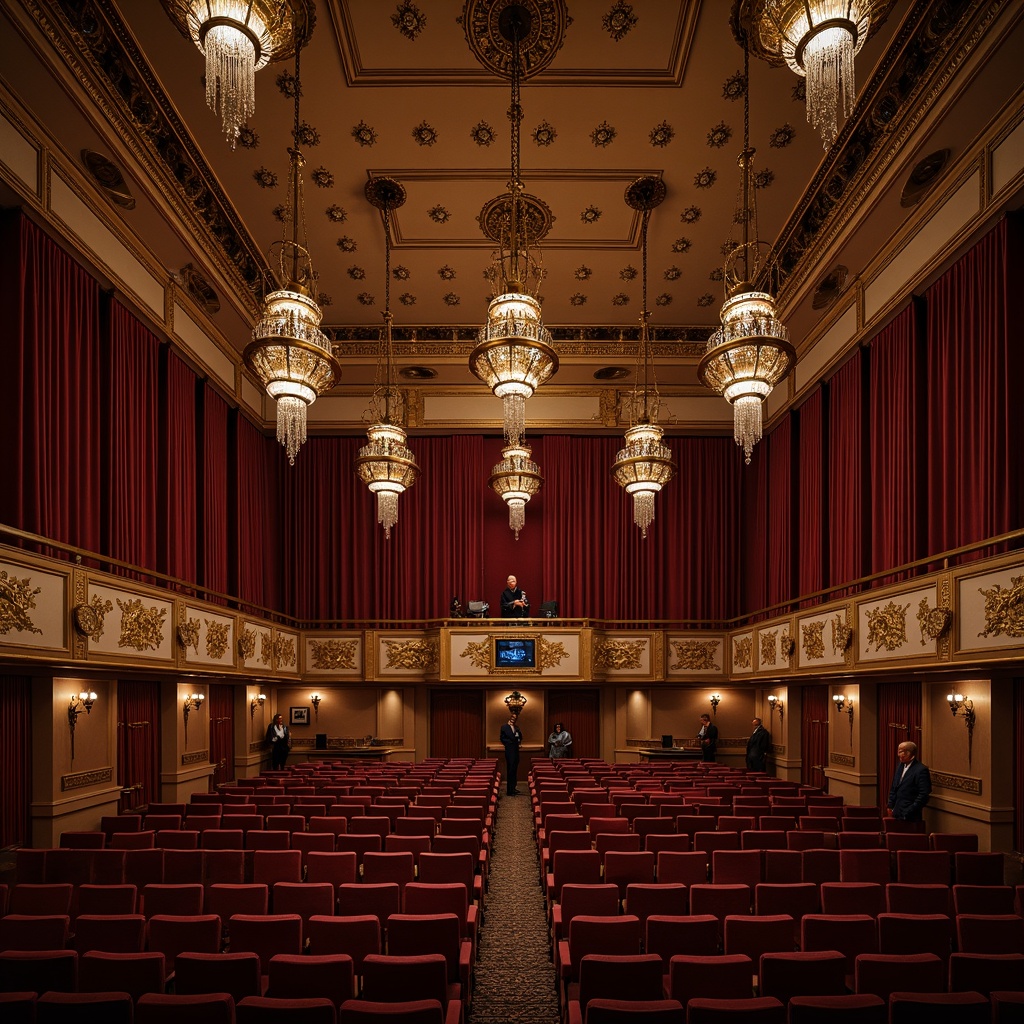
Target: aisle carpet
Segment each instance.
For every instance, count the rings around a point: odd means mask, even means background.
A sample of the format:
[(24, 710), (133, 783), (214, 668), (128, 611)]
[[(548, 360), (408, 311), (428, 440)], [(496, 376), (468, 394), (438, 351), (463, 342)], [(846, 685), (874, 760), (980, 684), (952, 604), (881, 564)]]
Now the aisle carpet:
[(502, 1022), (529, 1022), (539, 1024), (558, 1024), (559, 1016), (544, 899), (540, 887), (531, 805), (525, 783), (521, 783), (520, 796), (514, 797), (500, 796), (495, 823), (494, 849), (491, 860), (489, 888), (485, 900), (486, 919), (480, 934), (480, 950), (475, 969), (476, 985), (468, 1024), (498, 1024)]

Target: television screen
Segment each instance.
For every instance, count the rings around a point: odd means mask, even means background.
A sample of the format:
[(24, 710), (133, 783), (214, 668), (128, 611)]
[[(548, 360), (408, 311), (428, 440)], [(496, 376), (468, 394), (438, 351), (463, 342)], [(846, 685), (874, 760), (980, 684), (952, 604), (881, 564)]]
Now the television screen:
[(496, 668), (536, 668), (535, 639), (495, 638), (494, 643), (494, 660)]

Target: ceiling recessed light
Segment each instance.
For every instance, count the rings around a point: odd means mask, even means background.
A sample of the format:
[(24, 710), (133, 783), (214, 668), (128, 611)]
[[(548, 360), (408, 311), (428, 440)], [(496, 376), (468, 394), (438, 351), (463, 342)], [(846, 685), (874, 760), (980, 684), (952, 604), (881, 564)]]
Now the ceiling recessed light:
[(401, 377), (411, 380), (428, 380), (437, 376), (437, 371), (429, 367), (413, 365), (401, 368), (398, 372)]
[(627, 368), (618, 366), (608, 366), (596, 370), (593, 375), (595, 379), (603, 381), (623, 379), (629, 375), (629, 371)]

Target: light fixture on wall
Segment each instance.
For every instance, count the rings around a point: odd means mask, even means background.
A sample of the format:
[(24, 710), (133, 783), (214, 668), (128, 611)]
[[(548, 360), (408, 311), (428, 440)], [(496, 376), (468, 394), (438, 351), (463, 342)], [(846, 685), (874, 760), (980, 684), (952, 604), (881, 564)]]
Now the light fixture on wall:
[(83, 713), (90, 714), (97, 697), (97, 692), (83, 690), (77, 695), (71, 695), (68, 710), (68, 717), (70, 736), (71, 758), (73, 762), (75, 754), (75, 734), (78, 716)]
[(713, 693), (710, 698), (710, 702), (714, 715), (717, 716), (717, 708), (722, 699), (720, 693)]
[(535, 294), (543, 274), (535, 253), (530, 251), (550, 224), (550, 216), (537, 216), (539, 201), (526, 194), (520, 171), (520, 129), (523, 113), (520, 101), (520, 83), (524, 72), (522, 44), (530, 35), (534, 16), (525, 4), (509, 3), (497, 14), (500, 37), (510, 48), (508, 66), (511, 82), (511, 99), (508, 111), (511, 141), (511, 167), (507, 194), (486, 205), (480, 217), (481, 226), (498, 247), (492, 266), (487, 272), (496, 296), (489, 302), (487, 323), (478, 333), (478, 342), (469, 357), (469, 369), (503, 401), (503, 434), (510, 445), (520, 447), (525, 430), (525, 401), (558, 370), (558, 358), (552, 346), (550, 332), (543, 326), (541, 306)]
[(196, 711), (201, 708), (205, 699), (205, 694), (194, 692), (184, 698), (183, 703), (183, 715), (185, 743), (187, 747), (187, 732), (189, 717), (192, 711)]
[(293, 0), (283, 3), (278, 0), (162, 0), (165, 9), (182, 33), (191, 39), (205, 57), (206, 100), (211, 110), (220, 112), (224, 132), (233, 149), (240, 130), (255, 111), (255, 73), (271, 61), (288, 57), (293, 51), (298, 37), (300, 44), (308, 39), (315, 21), (315, 10), (311, 0)]
[(532, 450), (526, 445), (508, 445), (502, 449), (502, 460), (494, 466), (488, 484), (505, 502), (509, 510), (509, 524), (517, 541), (525, 523), (525, 508), (531, 497), (538, 493), (543, 482), (539, 466), (532, 458)]
[(649, 312), (647, 308), (647, 239), (650, 214), (665, 198), (666, 188), (662, 179), (652, 176), (644, 176), (633, 181), (625, 191), (626, 204), (641, 214), (642, 282), (642, 304), (637, 359), (637, 370), (630, 411), (631, 426), (625, 433), (625, 447), (618, 451), (612, 469), (613, 477), (633, 499), (634, 522), (640, 527), (644, 540), (654, 518), (655, 496), (674, 476), (676, 468), (670, 449), (661, 443), (664, 431), (656, 422), (659, 400), (649, 333)]
[(306, 438), (307, 408), (341, 379), (341, 368), (333, 353), (331, 343), (320, 329), (322, 310), (315, 300), (316, 277), (306, 241), (301, 169), (304, 161), (299, 146), (301, 127), (299, 111), (300, 93), (300, 47), (295, 56), (294, 113), (289, 180), (291, 204), (286, 220), (291, 222), (291, 237), (275, 242), (277, 289), (266, 296), (259, 318), (252, 331), (252, 340), (243, 352), (244, 363), (276, 404), (278, 441), (285, 447), (291, 465)]
[(252, 720), (256, 714), (257, 707), (262, 708), (267, 698), (264, 693), (258, 693), (250, 700), (250, 715)]
[(843, 712), (845, 710), (852, 722), (854, 715), (854, 698), (841, 694), (834, 694), (832, 698), (837, 712)]
[(773, 694), (769, 694), (767, 698), (769, 706), (769, 713), (770, 717), (777, 710), (780, 722), (780, 727), (782, 726), (784, 717), (784, 701), (780, 698)]
[(515, 690), (504, 698), (504, 702), (509, 712), (510, 716), (517, 719), (528, 701), (526, 697), (517, 690)]
[(973, 733), (976, 722), (976, 716), (973, 701), (961, 693), (949, 693), (946, 698), (951, 711), (954, 717), (962, 717), (965, 721), (968, 733), (968, 761), (970, 766), (972, 761), (973, 743)]
[(826, 149), (832, 145), (838, 135), (838, 109), (847, 118), (852, 114), (856, 96), (854, 62), (872, 29), (883, 22), (895, 0), (750, 0), (741, 4), (733, 20), (734, 32), (749, 31), (756, 54), (775, 67), (784, 63), (796, 74), (805, 78), (807, 120), (819, 134)]
[(413, 453), (406, 445), (407, 434), (401, 423), (402, 395), (395, 382), (390, 297), (391, 212), (404, 204), (407, 195), (404, 187), (394, 179), (382, 176), (373, 178), (365, 186), (366, 199), (381, 213), (385, 238), (385, 298), (384, 319), (371, 412), (375, 420), (367, 429), (367, 443), (359, 451), (355, 461), (356, 471), (360, 479), (376, 497), (378, 522), (384, 527), (385, 539), (390, 539), (391, 528), (398, 522), (398, 497), (416, 482), (420, 472)]
[(313, 693), (309, 698), (314, 710), (315, 719), (318, 723), (318, 710), (322, 697), (317, 693)]
[(744, 148), (739, 160), (741, 180), (734, 221), (742, 226), (742, 241), (729, 250), (723, 269), (726, 297), (720, 312), (721, 325), (708, 340), (705, 354), (698, 365), (697, 376), (703, 385), (720, 394), (734, 407), (734, 440), (743, 450), (746, 464), (750, 463), (753, 448), (762, 436), (762, 405), (772, 391), (787, 375), (795, 362), (796, 356), (785, 326), (777, 317), (774, 297), (757, 281), (770, 275), (758, 236), (755, 183), (752, 164), (754, 152), (749, 143), (749, 52), (744, 46)]

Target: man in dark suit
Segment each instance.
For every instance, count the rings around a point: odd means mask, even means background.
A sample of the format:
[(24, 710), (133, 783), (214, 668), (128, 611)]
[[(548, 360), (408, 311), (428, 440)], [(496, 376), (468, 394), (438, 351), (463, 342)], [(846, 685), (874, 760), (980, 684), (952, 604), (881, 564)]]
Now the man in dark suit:
[(501, 617), (524, 618), (529, 617), (529, 604), (524, 590), (518, 586), (517, 578), (513, 575), (508, 575), (506, 583), (506, 587), (501, 596)]
[(746, 747), (746, 763), (748, 770), (760, 772), (766, 771), (766, 761), (771, 742), (769, 732), (763, 728), (761, 719), (754, 717), (752, 721), (753, 730)]
[(522, 743), (523, 735), (517, 724), (516, 716), (512, 716), (500, 731), (500, 740), (504, 746), (506, 765), (506, 795), (511, 796), (518, 795), (516, 787), (517, 779), (517, 772), (520, 758), (519, 749)]
[(928, 801), (931, 790), (930, 772), (928, 768), (917, 759), (917, 745), (910, 741), (905, 741), (899, 744), (897, 754), (898, 760), (887, 802), (890, 816), (897, 820), (914, 821), (922, 821), (922, 808)]
[(708, 714), (702, 714), (700, 718), (701, 726), (697, 738), (701, 749), (702, 761), (707, 762), (714, 762), (716, 759), (717, 741), (719, 733), (717, 727), (712, 724)]

